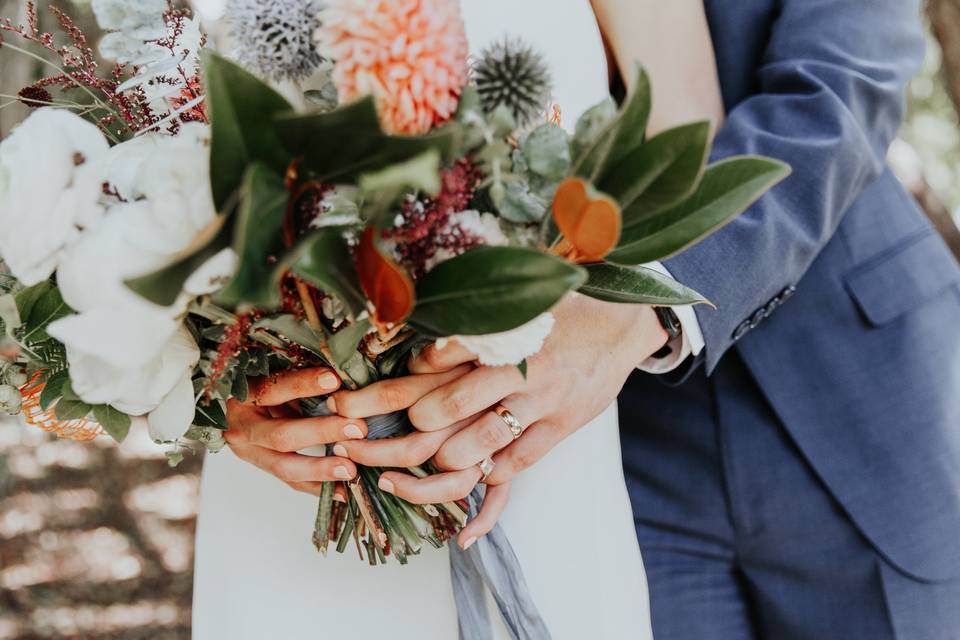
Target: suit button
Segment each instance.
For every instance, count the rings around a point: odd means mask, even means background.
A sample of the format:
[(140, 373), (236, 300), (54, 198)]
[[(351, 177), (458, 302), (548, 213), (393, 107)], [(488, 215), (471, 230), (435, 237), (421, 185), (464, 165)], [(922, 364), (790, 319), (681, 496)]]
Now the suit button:
[(755, 328), (766, 318), (766, 312), (764, 308), (761, 308), (756, 311), (751, 318), (749, 322), (751, 330)]
[(749, 332), (751, 328), (748, 320), (738, 326), (733, 334), (732, 338), (735, 342), (740, 340), (744, 335)]
[(769, 318), (777, 308), (779, 308), (781, 301), (779, 297), (775, 298), (768, 303), (764, 309), (765, 317)]
[(781, 304), (792, 297), (793, 297), (797, 290), (795, 286), (789, 286), (779, 295), (779, 299)]

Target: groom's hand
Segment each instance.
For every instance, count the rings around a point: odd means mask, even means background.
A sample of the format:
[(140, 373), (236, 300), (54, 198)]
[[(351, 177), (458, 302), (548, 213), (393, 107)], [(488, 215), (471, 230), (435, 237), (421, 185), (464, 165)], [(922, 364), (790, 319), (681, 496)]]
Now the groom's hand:
[[(631, 371), (666, 343), (667, 337), (651, 307), (610, 304), (575, 294), (567, 298), (554, 312), (558, 322), (540, 353), (529, 359), (526, 380), (517, 368), (470, 366), (476, 357), (455, 342), (442, 349), (431, 346), (409, 365), (415, 375), (352, 392), (340, 391), (331, 398), (329, 407), (344, 417), (361, 418), (406, 408), (417, 432), (407, 437), (381, 441), (353, 441), (338, 443), (337, 452), (362, 464), (397, 468), (421, 464), (431, 458), (444, 473), (421, 479), (399, 472), (384, 472), (380, 488), (414, 503), (438, 503), (465, 498), (482, 477), (478, 464), (490, 456), (496, 465), (486, 481), (489, 485), (504, 484), (545, 456), (553, 447), (601, 413), (613, 402)], [(493, 410), (501, 405), (518, 419), (525, 431), (516, 440), (505, 420)], [(452, 379), (422, 394), (425, 379), (456, 370)]]

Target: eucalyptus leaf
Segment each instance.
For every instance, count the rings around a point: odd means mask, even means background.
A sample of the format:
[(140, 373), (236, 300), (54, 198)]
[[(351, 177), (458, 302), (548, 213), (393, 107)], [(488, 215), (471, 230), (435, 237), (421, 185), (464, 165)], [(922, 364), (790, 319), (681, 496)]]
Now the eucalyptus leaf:
[(535, 129), (522, 140), (521, 147), (530, 171), (547, 179), (558, 180), (569, 174), (571, 162), (569, 136), (562, 128), (555, 124), (549, 122)]
[(257, 163), (252, 165), (244, 178), (240, 207), (235, 222), (234, 250), (239, 257), (238, 269), (229, 283), (215, 295), (219, 303), (235, 307), (252, 306), (261, 309), (272, 309), (278, 306), (280, 301), (280, 281), (285, 268), (277, 259), (285, 250), (282, 232), (285, 220), (288, 200), (288, 194), (282, 178), (265, 165)]
[(103, 429), (118, 443), (122, 443), (128, 435), (132, 422), (130, 416), (115, 409), (107, 405), (98, 405), (93, 407), (93, 416)]
[(529, 186), (526, 182), (518, 181), (512, 181), (505, 184), (505, 193), (497, 209), (501, 217), (510, 222), (521, 224), (526, 224), (540, 222), (546, 214), (550, 203), (529, 190)]
[(635, 149), (609, 170), (598, 188), (618, 201), (623, 209), (624, 226), (628, 227), (646, 218), (678, 204), (694, 192), (703, 173), (710, 147), (709, 143), (712, 126), (710, 122), (705, 121), (682, 126), (663, 132)]
[(65, 303), (58, 288), (49, 282), (44, 282), (20, 292), (17, 296), (17, 300), (23, 322), (23, 332), (20, 339), (25, 343), (30, 344), (44, 341), (50, 338), (46, 330), (51, 323), (73, 313), (72, 309)]
[(328, 341), (328, 345), (331, 353), (338, 367), (344, 367), (354, 356), (361, 341), (367, 333), (371, 330), (372, 326), (368, 319), (356, 321), (331, 336)]
[(551, 308), (568, 292), (581, 286), (586, 280), (586, 271), (555, 256), (534, 250), (512, 247), (480, 247), (438, 265), (419, 281), (417, 288), (417, 305), (409, 322), (424, 334), (436, 338), (457, 335), (476, 335), (503, 332), (525, 324)]
[(703, 296), (666, 275), (644, 266), (628, 267), (611, 264), (598, 263), (586, 266), (589, 279), (578, 291), (583, 294), (593, 298), (609, 302), (663, 306), (672, 306), (709, 303)]
[(366, 297), (361, 290), (353, 256), (341, 229), (330, 228), (313, 232), (300, 242), (290, 256), (291, 269), (298, 277), (327, 293), (335, 296), (355, 319), (366, 309)]
[[(373, 98), (367, 97), (330, 112), (301, 114), (281, 114), (274, 118), (274, 126), (290, 157), (302, 158), (302, 168), (312, 171), (316, 180), (328, 183), (354, 183), (360, 175), (379, 170), (399, 162), (403, 162), (431, 149), (437, 151), (443, 159), (448, 159), (457, 150), (459, 138), (459, 125), (450, 124), (421, 136), (390, 136), (381, 129)], [(270, 128), (265, 121), (260, 125)]]
[(678, 206), (624, 230), (619, 246), (607, 257), (607, 261), (618, 264), (635, 265), (669, 258), (702, 239), (743, 212), (766, 192), (790, 174), (791, 168), (783, 162), (763, 157), (743, 156), (726, 159), (708, 167), (696, 193)]
[(270, 331), (291, 342), (307, 349), (322, 358), (324, 357), (323, 348), (324, 337), (303, 321), (291, 315), (283, 315), (276, 317), (262, 319), (253, 325), (253, 330), (262, 329)]
[(208, 427), (220, 430), (226, 430), (228, 426), (227, 418), (222, 405), (218, 400), (212, 400), (208, 402), (197, 402), (196, 411), (194, 418), (194, 426), (201, 427)]
[(577, 121), (573, 138), (571, 142), (571, 149), (574, 157), (580, 157), (588, 148), (592, 147), (605, 132), (617, 116), (617, 106), (613, 98), (609, 96), (601, 102), (585, 111)]
[(206, 106), (211, 125), (211, 183), (216, 207), (222, 211), (233, 193), (240, 185), (249, 165), (255, 162), (262, 162), (279, 174), (283, 174), (292, 157), (284, 148), (276, 131), (270, 124), (274, 115), (293, 111), (292, 106), (268, 85), (241, 67), (209, 49), (204, 49), (201, 54), (206, 91)]
[(55, 404), (55, 415), (58, 421), (65, 422), (84, 419), (90, 414), (93, 408), (92, 406), (79, 399), (69, 398), (66, 394)]

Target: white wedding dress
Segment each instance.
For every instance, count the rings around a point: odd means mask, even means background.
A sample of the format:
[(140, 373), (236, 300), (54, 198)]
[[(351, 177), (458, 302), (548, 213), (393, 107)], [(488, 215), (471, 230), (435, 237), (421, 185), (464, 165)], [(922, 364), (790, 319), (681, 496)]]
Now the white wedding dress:
[[(454, 640), (458, 634), (447, 549), (426, 548), (405, 567), (391, 560), (387, 566), (371, 567), (360, 561), (352, 544), (344, 555), (319, 556), (310, 542), (317, 499), (297, 492), (226, 451), (207, 457), (203, 473), (202, 496), (196, 544), (193, 633), (197, 640), (288, 640), (327, 639)], [(616, 406), (611, 406), (603, 415), (558, 446), (549, 456), (514, 481), (510, 501), (501, 521), (522, 566), (533, 597), (554, 639), (651, 639), (646, 583), (621, 466)], [(571, 130), (582, 111), (608, 96), (606, 61), (601, 37), (589, 0), (463, 0), (462, 5), (472, 51), (476, 52), (506, 35), (518, 36), (544, 54), (552, 72), (555, 102), (561, 106), (563, 125)], [(497, 638), (509, 638), (490, 599)]]

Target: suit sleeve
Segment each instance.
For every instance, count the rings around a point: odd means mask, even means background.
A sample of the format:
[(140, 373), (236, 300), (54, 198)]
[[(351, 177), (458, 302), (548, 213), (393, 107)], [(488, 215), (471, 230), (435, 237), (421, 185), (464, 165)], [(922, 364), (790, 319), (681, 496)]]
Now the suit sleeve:
[(739, 154), (759, 154), (781, 159), (793, 166), (793, 174), (736, 220), (691, 249), (664, 263), (673, 275), (717, 303), (718, 309), (697, 308), (697, 315), (706, 346), (703, 356), (709, 374), (733, 343), (739, 328), (759, 309), (798, 282), (834, 234), (845, 212), (869, 184), (885, 170), (887, 151), (902, 122), (905, 106), (905, 87), (922, 62), (925, 42), (920, 24), (918, 0), (782, 0), (757, 77), (757, 92), (732, 108), (714, 143), (712, 161)]

